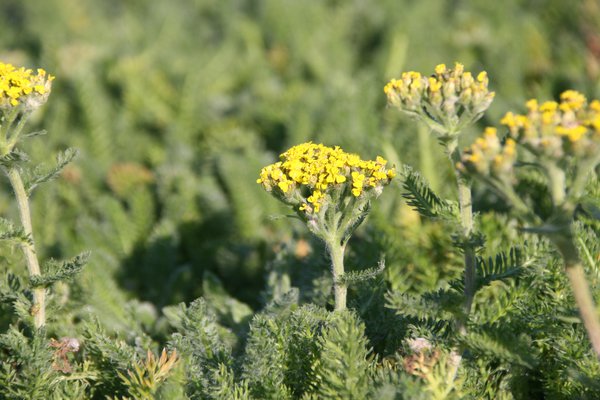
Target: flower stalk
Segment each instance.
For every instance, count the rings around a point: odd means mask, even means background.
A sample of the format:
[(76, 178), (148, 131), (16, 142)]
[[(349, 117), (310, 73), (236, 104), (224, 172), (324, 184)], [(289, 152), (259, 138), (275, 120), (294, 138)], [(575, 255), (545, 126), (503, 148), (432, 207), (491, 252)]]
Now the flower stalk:
[[(34, 242), (29, 203), (29, 199), (20, 174), (16, 168), (4, 168), (4, 171), (9, 180), (14, 192), (18, 207), (20, 219), (24, 233), (28, 236), (29, 240), (20, 244), (22, 250), (25, 257), (28, 271), (30, 278), (41, 277), (41, 272)], [(33, 303), (31, 311), (34, 318), (34, 324), (37, 329), (44, 325), (46, 320), (45, 309), (45, 298), (46, 296), (44, 287), (35, 287), (33, 290)]]
[[(475, 248), (472, 243), (471, 237), (474, 228), (474, 224), (472, 206), (472, 196), (471, 185), (468, 179), (464, 176), (455, 168), (454, 170), (457, 184), (459, 209), (462, 232), (464, 259), (464, 315), (465, 321), (459, 321), (459, 330), (461, 334), (465, 334), (466, 330), (465, 325), (471, 310), (476, 288), (476, 257)], [(456, 141), (453, 141), (446, 149), (449, 155), (450, 160), (453, 166), (460, 160), (460, 153)]]
[(326, 242), (327, 249), (331, 258), (333, 281), (334, 300), (335, 304), (334, 309), (337, 311), (346, 310), (347, 288), (347, 284), (343, 281), (344, 271), (344, 258), (345, 244), (341, 243), (339, 239), (334, 237)]
[(556, 237), (558, 238), (551, 239), (561, 254), (564, 261), (565, 271), (572, 287), (573, 293), (580, 315), (585, 327), (594, 352), (600, 359), (600, 323), (593, 299), (577, 249), (572, 238), (561, 236)]

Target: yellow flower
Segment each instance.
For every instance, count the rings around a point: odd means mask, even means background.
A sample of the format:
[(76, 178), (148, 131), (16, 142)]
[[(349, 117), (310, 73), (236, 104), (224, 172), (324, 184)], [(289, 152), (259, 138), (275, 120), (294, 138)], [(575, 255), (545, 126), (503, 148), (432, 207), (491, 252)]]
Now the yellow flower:
[(458, 163), (457, 168), (462, 171), (467, 171), (474, 172), (485, 175), (502, 175), (511, 171), (516, 160), (515, 141), (509, 138), (503, 146), (497, 135), (497, 129), (492, 127), (487, 127), (484, 132), (483, 136), (477, 139), (463, 154), (461, 162)]
[(576, 125), (578, 126), (569, 127), (557, 126), (556, 129), (557, 134), (562, 136), (566, 136), (573, 142), (580, 140), (584, 136), (587, 131), (585, 127), (581, 125)]
[(287, 203), (290, 203), (306, 214), (319, 213), (326, 199), (332, 198), (326, 194), (339, 193), (344, 193), (344, 188), (348, 187), (350, 192), (355, 198), (367, 191), (364, 187), (366, 181), (370, 190), (376, 189), (388, 184), (395, 175), (394, 169), (385, 169), (387, 161), (379, 156), (373, 161), (362, 160), (358, 155), (344, 152), (340, 147), (330, 147), (309, 142), (292, 147), (280, 156), (280, 161), (263, 168), (257, 181), (268, 191), (281, 198)]
[(600, 103), (597, 99), (588, 104), (584, 95), (574, 90), (567, 90), (560, 95), (560, 102), (552, 101), (546, 101), (538, 105), (538, 101), (534, 99), (530, 100), (526, 103), (528, 113), (524, 115), (514, 114), (510, 112), (499, 122), (509, 128), (510, 134), (515, 140), (525, 145), (537, 154), (555, 158), (561, 158), (569, 155), (580, 156), (593, 154), (600, 149), (600, 137), (592, 135), (592, 132), (600, 132)]
[(30, 69), (18, 68), (10, 64), (0, 62), (0, 110), (8, 110), (23, 104), (24, 110), (32, 110), (39, 107), (46, 101), (51, 89), (51, 84), (55, 77), (47, 74), (45, 70), (39, 68), (35, 73)]
[(389, 104), (408, 114), (412, 117), (420, 119), (427, 123), (437, 133), (446, 138), (457, 135), (462, 128), (468, 124), (476, 121), (490, 105), (494, 97), (494, 92), (488, 91), (488, 77), (485, 71), (479, 73), (475, 79), (472, 73), (464, 70), (464, 65), (455, 62), (454, 68), (450, 69), (444, 64), (440, 64), (435, 67), (435, 74), (429, 77), (422, 76), (419, 72), (411, 71), (402, 73), (400, 79), (393, 79), (383, 88)]
[(573, 90), (567, 90), (560, 95), (561, 103), (561, 110), (565, 111), (572, 110), (577, 110), (581, 108), (585, 104), (587, 100), (586, 100), (585, 96), (578, 92)]
[(278, 187), (282, 190), (283, 193), (286, 193), (288, 190), (290, 185), (289, 181), (282, 181), (278, 183)]

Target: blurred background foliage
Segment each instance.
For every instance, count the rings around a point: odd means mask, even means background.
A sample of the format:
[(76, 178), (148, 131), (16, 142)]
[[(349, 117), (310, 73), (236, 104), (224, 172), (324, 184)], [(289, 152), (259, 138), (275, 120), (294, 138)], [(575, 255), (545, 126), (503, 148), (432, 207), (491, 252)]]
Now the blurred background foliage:
[[(242, 334), (252, 313), (296, 287), (300, 300), (326, 306), (330, 300), (327, 261), (302, 225), (285, 216), (289, 213), (255, 183), (260, 168), (290, 146), (309, 140), (342, 147), (367, 159), (380, 154), (398, 166), (405, 162), (420, 170), (436, 191), (452, 198), (451, 172), (443, 153), (426, 131), (386, 107), (382, 85), (405, 70), (432, 71), (437, 63), (463, 62), (470, 71), (487, 70), (496, 99), (480, 126), (494, 124), (508, 109), (517, 109), (528, 97), (551, 98), (569, 87), (600, 98), (600, 4), (595, 0), (568, 1), (560, 0), (400, 0), (182, 0), (160, 1), (138, 0), (0, 0), (0, 60), (30, 67), (42, 67), (57, 76), (49, 102), (35, 117), (33, 128), (47, 129), (48, 135), (27, 143), (33, 160), (50, 163), (55, 153), (70, 145), (82, 151), (77, 161), (65, 171), (58, 183), (39, 190), (33, 198), (34, 228), (41, 258), (63, 258), (91, 249), (91, 262), (72, 287), (60, 286), (54, 300), (63, 310), (58, 318), (75, 324), (94, 315), (106, 329), (164, 340), (169, 329), (162, 308), (203, 296), (215, 311), (222, 325)], [(393, 184), (374, 205), (374, 213), (352, 241), (348, 264), (360, 268), (376, 265), (380, 252), (386, 253), (386, 288), (414, 293), (434, 289), (439, 281), (460, 275), (460, 256), (452, 252), (448, 227), (438, 221), (424, 221), (401, 201), (401, 187)], [(484, 215), (483, 231), (491, 233), (487, 251), (492, 254), (512, 239), (503, 219)], [(373, 304), (383, 308), (383, 293), (357, 290), (350, 294), (364, 315)], [(18, 255), (3, 250), (1, 272), (24, 274)], [(0, 193), (0, 215), (15, 215), (8, 185)], [(377, 332), (377, 322), (366, 317), (367, 335), (394, 335)], [(380, 351), (393, 352), (393, 343), (373, 341)], [(4, 330), (10, 319), (0, 317)]]

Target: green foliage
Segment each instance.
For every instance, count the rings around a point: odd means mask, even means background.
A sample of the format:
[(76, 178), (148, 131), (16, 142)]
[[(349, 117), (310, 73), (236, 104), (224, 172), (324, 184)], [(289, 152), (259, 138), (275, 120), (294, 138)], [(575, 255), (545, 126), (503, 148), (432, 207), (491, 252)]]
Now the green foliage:
[(384, 271), (385, 267), (385, 263), (383, 259), (381, 259), (377, 267), (373, 267), (364, 269), (359, 271), (351, 271), (343, 275), (339, 280), (343, 283), (349, 285), (366, 281), (367, 280), (374, 279), (378, 276)]
[(402, 182), (403, 186), (406, 191), (403, 195), (409, 205), (416, 209), (422, 216), (433, 218), (455, 218), (457, 211), (457, 207), (449, 202), (440, 198), (437, 194), (433, 192), (421, 175), (408, 166), (404, 166), (402, 174)]
[(72, 162), (79, 153), (73, 149), (68, 149), (56, 155), (56, 165), (48, 170), (38, 167), (31, 171), (26, 180), (25, 186), (27, 194), (30, 196), (34, 189), (41, 184), (56, 179), (68, 164)]
[(31, 278), (30, 282), (33, 287), (40, 286), (46, 286), (59, 281), (66, 281), (72, 279), (80, 272), (87, 262), (89, 257), (89, 253), (83, 253), (73, 258), (59, 263), (54, 260), (50, 260), (44, 267), (45, 273), (43, 276), (36, 276)]
[(24, 231), (22, 227), (15, 227), (13, 223), (7, 219), (1, 218), (0, 221), (0, 240), (7, 241), (12, 244), (29, 243), (31, 242), (31, 238)]
[[(186, 391), (191, 399), (208, 397), (210, 392), (220, 393), (222, 389), (222, 379), (227, 380), (229, 367), (232, 361), (231, 356), (231, 344), (226, 340), (227, 331), (217, 323), (215, 314), (207, 305), (203, 299), (197, 299), (188, 308), (183, 304), (176, 308), (172, 307), (164, 311), (170, 323), (176, 330), (171, 339), (170, 347), (175, 348), (183, 357), (183, 361), (186, 365), (187, 384)], [(214, 370), (218, 370), (219, 374), (213, 374)]]
[[(44, 397), (48, 388), (52, 389), (56, 384), (56, 374), (50, 367), (52, 360), (51, 352), (47, 349), (41, 335), (29, 346), (28, 340), (22, 333), (14, 328), (2, 335), (1, 342), (3, 357), (7, 361), (11, 360), (13, 364), (7, 362), (3, 363), (2, 374), (0, 381), (3, 387), (14, 393), (7, 393), (6, 396), (19, 397), (28, 397), (40, 399)], [(38, 362), (45, 368), (41, 369), (31, 364)]]
[(495, 258), (490, 257), (486, 260), (478, 256), (476, 267), (477, 268), (476, 272), (478, 280), (477, 285), (480, 289), (483, 285), (488, 285), (495, 281), (518, 276), (522, 272), (522, 268), (527, 266), (528, 263), (523, 261), (520, 252), (519, 248), (511, 248), (508, 253), (504, 252), (497, 254)]
[(365, 398), (369, 390), (369, 377), (370, 367), (368, 359), (369, 352), (367, 339), (364, 335), (364, 325), (351, 313), (345, 312), (337, 314), (331, 325), (327, 326), (319, 341), (320, 356), (313, 364), (311, 368), (315, 377), (313, 384), (313, 391), (318, 398), (329, 399), (339, 398), (348, 399), (358, 399)]

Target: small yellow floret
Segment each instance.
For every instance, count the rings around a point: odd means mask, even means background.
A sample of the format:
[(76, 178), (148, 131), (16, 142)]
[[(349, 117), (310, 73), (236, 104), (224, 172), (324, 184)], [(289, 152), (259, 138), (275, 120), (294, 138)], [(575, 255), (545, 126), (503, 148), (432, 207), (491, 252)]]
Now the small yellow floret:
[(445, 73), (446, 71), (446, 65), (444, 64), (438, 64), (435, 68), (435, 73), (439, 75), (441, 75)]
[(287, 193), (287, 192), (289, 189), (289, 182), (287, 181), (282, 181), (278, 183), (278, 187), (283, 191), (281, 192)]
[(526, 106), (529, 110), (530, 112), (534, 112), (538, 110), (538, 101), (535, 99), (531, 99), (526, 102)]
[(555, 112), (556, 111), (558, 107), (558, 103), (554, 101), (547, 101), (543, 103), (542, 103), (540, 107), (539, 106), (539, 111), (543, 113), (551, 112)]
[(518, 124), (517, 119), (514, 113), (511, 112), (507, 112), (503, 118), (500, 121), (501, 124), (510, 127), (508, 128), (516, 127)]
[(487, 137), (496, 137), (497, 135), (497, 129), (494, 127), (486, 127), (484, 131), (484, 135)]
[(570, 110), (576, 110), (581, 108), (587, 101), (584, 95), (574, 90), (567, 90), (560, 95), (561, 103), (561, 110), (567, 111)]

